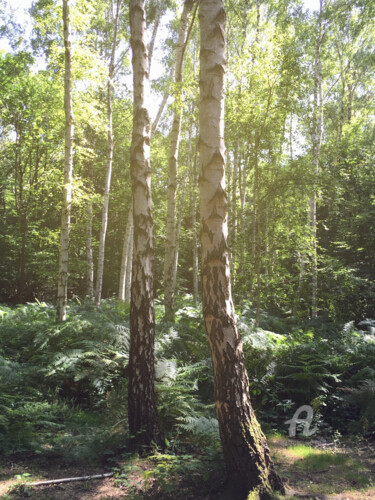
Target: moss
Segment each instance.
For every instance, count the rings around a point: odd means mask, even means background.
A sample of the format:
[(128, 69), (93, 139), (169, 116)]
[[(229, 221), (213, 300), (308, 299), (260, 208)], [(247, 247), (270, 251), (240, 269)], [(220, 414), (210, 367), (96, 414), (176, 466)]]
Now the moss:
[(260, 500), (259, 488), (256, 488), (249, 493), (247, 497), (247, 500)]

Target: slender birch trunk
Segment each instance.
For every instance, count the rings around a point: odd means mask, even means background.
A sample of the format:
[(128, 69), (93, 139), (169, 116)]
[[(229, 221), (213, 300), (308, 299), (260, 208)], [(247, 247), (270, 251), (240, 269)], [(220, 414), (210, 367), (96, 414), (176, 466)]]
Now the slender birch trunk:
[(63, 199), (61, 221), (61, 228), (57, 299), (57, 319), (61, 321), (66, 321), (68, 276), (69, 248), (70, 219), (71, 215), (72, 189), (73, 159), (74, 121), (72, 93), (72, 64), (71, 33), (69, 0), (63, 0), (63, 14), (64, 36), (65, 60), (64, 97), (65, 119), (65, 153), (64, 172)]
[(235, 144), (233, 160), (232, 190), (232, 194), (231, 198), (232, 202), (232, 208), (231, 231), (232, 235), (231, 239), (232, 249), (232, 259), (231, 257), (232, 267), (234, 272), (233, 276), (235, 281), (236, 277), (236, 272), (237, 264), (236, 266), (237, 256), (237, 197), (238, 185), (239, 163), (238, 139)]
[(192, 194), (191, 201), (191, 219), (193, 242), (192, 240), (193, 252), (192, 256), (193, 262), (193, 298), (194, 304), (197, 304), (199, 300), (199, 259), (197, 229), (197, 161), (197, 146), (195, 146), (195, 150), (194, 161), (192, 162), (191, 173), (191, 190)]
[(86, 217), (86, 295), (91, 299), (94, 295), (94, 264), (93, 259), (92, 236), (93, 208), (92, 203), (92, 198), (93, 168), (93, 164), (90, 162), (88, 175), (89, 179), (89, 197), (87, 202)]
[(176, 273), (175, 266), (176, 244), (176, 201), (177, 197), (178, 157), (182, 112), (181, 102), (182, 94), (182, 79), (183, 57), (187, 41), (189, 16), (194, 4), (194, 0), (185, 0), (184, 7), (181, 17), (179, 31), (176, 53), (175, 74), (175, 104), (173, 121), (170, 142), (168, 169), (168, 188), (167, 211), (165, 252), (163, 277), (164, 279), (164, 298), (165, 316), (167, 320), (174, 321), (174, 311), (175, 279)]
[(318, 309), (317, 305), (318, 291), (318, 273), (317, 250), (317, 225), (316, 202), (317, 195), (316, 190), (316, 183), (319, 172), (320, 153), (323, 130), (323, 108), (322, 85), (321, 50), (323, 34), (322, 31), (322, 18), (323, 0), (320, 0), (320, 6), (318, 22), (318, 34), (315, 51), (314, 84), (314, 120), (313, 143), (313, 160), (314, 176), (315, 180), (314, 185), (314, 191), (310, 201), (310, 224), (312, 236), (312, 280), (311, 284), (312, 288), (312, 312), (311, 314), (312, 318), (316, 318)]
[(240, 253), (238, 261), (239, 261), (239, 268), (242, 273), (245, 268), (245, 249), (246, 245), (245, 234), (245, 224), (246, 220), (245, 215), (246, 189), (247, 185), (247, 160), (248, 159), (244, 158), (243, 163), (243, 167), (239, 172), (241, 176), (240, 191), (240, 217), (238, 223), (239, 229), (238, 229), (241, 235), (240, 242)]
[(108, 221), (109, 198), (111, 182), (114, 144), (113, 135), (112, 89), (115, 65), (115, 57), (117, 42), (118, 23), (122, 0), (117, 0), (116, 5), (116, 11), (113, 18), (113, 25), (114, 31), (108, 71), (107, 94), (107, 108), (108, 130), (108, 143), (107, 164), (105, 184), (103, 199), (102, 218), (99, 238), (98, 261), (95, 295), (95, 304), (99, 306), (101, 299), (103, 278), (105, 250), (105, 244)]
[(148, 89), (148, 57), (146, 41), (145, 0), (130, 0), (130, 25), (133, 73), (133, 126), (131, 150), (131, 169), (133, 200), (134, 239), (130, 323), (129, 381), (128, 388), (128, 408), (131, 445), (133, 449), (151, 448), (152, 443), (160, 444), (162, 439), (158, 423), (154, 382), (154, 353), (155, 325), (153, 291), (153, 222), (152, 211), (150, 153), (150, 117), (145, 102)]
[(152, 58), (155, 43), (158, 30), (159, 27), (162, 14), (162, 10), (158, 4), (156, 7), (156, 11), (153, 29), (151, 39), (148, 46), (148, 55), (149, 59), (148, 66), (148, 71), (150, 75)]
[(226, 462), (229, 482), (234, 498), (246, 498), (249, 493), (262, 500), (273, 498), (273, 489), (284, 489), (281, 481), (274, 469), (267, 443), (258, 423), (251, 405), (249, 393), (249, 382), (245, 366), (241, 339), (238, 328), (231, 293), (229, 255), (227, 240), (227, 198), (225, 190), (224, 100), (225, 42), (225, 14), (223, 0), (201, 0), (199, 13), (201, 41), (200, 76), (200, 153), (201, 167), (200, 184), (203, 314), (213, 362), (215, 386), (215, 401), (224, 455)]
[(187, 193), (186, 186), (187, 188), (188, 177), (191, 161), (192, 139), (192, 122), (189, 130), (188, 151), (187, 166), (185, 170), (184, 176), (181, 188), (181, 192), (178, 211), (176, 230), (176, 240), (174, 260), (173, 267), (173, 290), (176, 290), (177, 274), (178, 265), (179, 245), (183, 214), (183, 207), (185, 206), (185, 202)]
[[(157, 114), (153, 122), (152, 121), (151, 134), (151, 141), (157, 129), (160, 120), (168, 100), (170, 94), (168, 89), (164, 94), (162, 101), (159, 106)], [(172, 77), (173, 75), (173, 68), (172, 68), (169, 75), (169, 81)]]
[(124, 301), (129, 298), (126, 295), (126, 277), (128, 269), (129, 264), (130, 250), (130, 242), (133, 224), (133, 211), (132, 206), (129, 211), (127, 223), (125, 232), (122, 252), (121, 267), (120, 273), (119, 286), (118, 297), (120, 301)]
[(125, 281), (125, 300), (130, 303), (131, 295), (131, 285), (132, 273), (133, 251), (134, 229), (134, 224), (132, 220), (132, 222), (129, 243), (129, 247), (128, 252), (129, 250), (128, 259), (128, 264), (126, 272)]

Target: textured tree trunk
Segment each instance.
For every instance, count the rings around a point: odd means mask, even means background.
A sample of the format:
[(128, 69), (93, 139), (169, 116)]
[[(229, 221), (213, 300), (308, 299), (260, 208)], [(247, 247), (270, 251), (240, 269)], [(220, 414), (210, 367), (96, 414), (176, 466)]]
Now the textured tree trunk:
[(130, 0), (130, 26), (132, 55), (134, 95), (133, 100), (133, 126), (131, 150), (131, 169), (133, 200), (134, 238), (132, 280), (130, 323), (131, 333), (129, 359), (128, 408), (131, 445), (133, 449), (151, 448), (153, 442), (158, 444), (162, 441), (158, 423), (154, 382), (154, 350), (155, 328), (153, 292), (153, 221), (152, 214), (150, 152), (150, 119), (145, 100), (148, 89), (148, 61), (147, 46), (145, 40), (146, 28), (144, 0)]
[(312, 237), (312, 280), (311, 284), (312, 288), (312, 308), (311, 317), (316, 319), (318, 309), (317, 305), (318, 295), (318, 272), (317, 249), (317, 223), (316, 204), (317, 192), (316, 183), (319, 171), (320, 152), (323, 132), (323, 108), (322, 85), (321, 50), (323, 34), (322, 31), (322, 18), (323, 0), (320, 0), (320, 7), (318, 25), (318, 34), (315, 51), (314, 86), (314, 120), (313, 143), (313, 160), (314, 176), (315, 180), (314, 185), (314, 191), (310, 201), (310, 222)]
[(61, 230), (57, 298), (57, 319), (64, 322), (66, 318), (67, 300), (68, 274), (69, 248), (69, 241), (71, 210), (72, 192), (73, 156), (74, 120), (72, 94), (72, 81), (71, 40), (70, 16), (69, 7), (69, 0), (63, 0), (64, 48), (65, 46), (65, 68), (64, 91), (65, 125), (65, 151), (64, 172), (63, 199), (61, 221)]
[(201, 0), (200, 7), (201, 58), (200, 63), (200, 147), (201, 170), (200, 181), (203, 315), (212, 356), (215, 385), (215, 401), (222, 443), (230, 486), (236, 499), (246, 498), (250, 492), (255, 498), (266, 499), (272, 498), (274, 489), (282, 489), (282, 483), (274, 469), (267, 444), (251, 406), (249, 394), (249, 382), (245, 367), (241, 339), (238, 329), (231, 293), (229, 262), (229, 254), (227, 242), (227, 199), (225, 189), (224, 101), (225, 39), (225, 14), (222, 0)]
[(107, 108), (108, 130), (108, 143), (107, 164), (106, 175), (103, 199), (102, 218), (99, 238), (98, 261), (95, 295), (95, 303), (99, 306), (101, 299), (104, 268), (105, 244), (107, 230), (109, 201), (112, 171), (114, 143), (113, 136), (112, 90), (115, 65), (115, 57), (117, 42), (117, 36), (119, 17), (122, 0), (117, 0), (116, 5), (116, 11), (113, 20), (113, 25), (114, 31), (108, 71), (107, 94)]
[(168, 188), (167, 209), (165, 250), (163, 280), (164, 280), (164, 296), (165, 318), (170, 321), (174, 321), (174, 304), (176, 273), (175, 264), (177, 252), (176, 243), (176, 233), (177, 229), (176, 218), (176, 212), (178, 156), (182, 109), (181, 110), (182, 87), (182, 76), (183, 58), (188, 36), (188, 22), (190, 13), (195, 0), (185, 0), (184, 7), (181, 17), (179, 31), (176, 54), (175, 71), (175, 104), (170, 143), (168, 170)]
[(119, 300), (124, 301), (127, 299), (126, 294), (126, 277), (128, 269), (130, 252), (130, 242), (133, 223), (133, 212), (132, 207), (129, 211), (127, 223), (124, 238), (122, 254), (120, 275), (119, 284), (119, 289), (118, 296)]

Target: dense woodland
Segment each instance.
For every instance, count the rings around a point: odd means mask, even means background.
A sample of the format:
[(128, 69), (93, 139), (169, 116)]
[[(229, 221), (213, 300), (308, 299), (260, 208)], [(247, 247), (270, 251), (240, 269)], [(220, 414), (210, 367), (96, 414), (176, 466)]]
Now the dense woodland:
[[(370, 0), (320, 0), (311, 5), (301, 0), (188, 0), (184, 2), (148, 0), (34, 0), (23, 16), (13, 14), (12, 2), (1, 0), (0, 95), (0, 452), (5, 456), (48, 457), (73, 463), (111, 463), (134, 452), (160, 458), (152, 472), (160, 490), (152, 490), (149, 498), (191, 498), (170, 488), (167, 477), (190, 476), (199, 483), (213, 480), (225, 461), (231, 498), (272, 498), (272, 490), (285, 490), (252, 408), (267, 435), (288, 433), (286, 422), (302, 404), (312, 406), (315, 428), (322, 439), (374, 440), (375, 432), (375, 167), (375, 4)], [(375, 480), (375, 469), (364, 486)], [(195, 455), (203, 447), (208, 455)]]

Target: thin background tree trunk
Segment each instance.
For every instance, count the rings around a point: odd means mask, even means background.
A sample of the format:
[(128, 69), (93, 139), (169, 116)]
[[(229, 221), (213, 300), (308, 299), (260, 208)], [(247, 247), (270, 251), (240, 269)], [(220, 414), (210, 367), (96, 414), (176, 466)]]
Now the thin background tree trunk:
[(195, 1), (196, 0), (185, 0), (184, 7), (181, 17), (179, 31), (176, 53), (175, 76), (175, 104), (170, 143), (168, 167), (168, 187), (167, 210), (166, 231), (165, 252), (163, 277), (164, 285), (164, 295), (165, 317), (170, 321), (174, 321), (174, 302), (176, 275), (176, 258), (177, 253), (176, 244), (177, 227), (176, 220), (176, 208), (178, 169), (178, 157), (182, 112), (181, 100), (182, 96), (182, 77), (183, 59), (189, 33), (188, 26), (189, 16)]
[(131, 293), (131, 284), (132, 272), (133, 252), (133, 248), (134, 228), (134, 224), (132, 219), (131, 231), (130, 234), (128, 253), (129, 251), (128, 258), (128, 262), (125, 279), (125, 300), (130, 303)]
[(318, 309), (317, 305), (318, 295), (318, 272), (317, 249), (317, 220), (316, 207), (317, 189), (316, 184), (319, 172), (319, 168), (320, 154), (323, 130), (323, 108), (322, 85), (321, 50), (323, 36), (322, 29), (322, 20), (323, 0), (320, 0), (320, 6), (318, 22), (318, 36), (316, 44), (315, 55), (314, 80), (314, 120), (313, 143), (314, 188), (313, 194), (310, 200), (310, 223), (312, 235), (312, 308), (311, 318), (316, 318)]
[(229, 481), (233, 491), (233, 498), (246, 498), (251, 491), (256, 498), (269, 499), (273, 497), (273, 489), (282, 489), (283, 485), (275, 472), (266, 440), (254, 415), (249, 396), (249, 382), (245, 366), (241, 339), (238, 328), (231, 293), (229, 258), (229, 251), (227, 241), (227, 199), (225, 189), (224, 101), (225, 41), (225, 12), (222, 0), (201, 0), (199, 13), (201, 41), (200, 76), (200, 151), (201, 169), (200, 184), (201, 218), (202, 273), (203, 314), (213, 362), (215, 389), (215, 401), (224, 455), (226, 462)]
[(58, 280), (57, 301), (57, 319), (64, 322), (66, 318), (67, 300), (69, 248), (70, 221), (71, 215), (72, 190), (73, 158), (74, 120), (72, 94), (72, 71), (71, 36), (69, 0), (63, 0), (64, 48), (65, 46), (65, 67), (64, 90), (65, 126), (65, 152), (64, 173), (63, 200), (61, 220), (61, 230)]
[(101, 299), (104, 268), (105, 244), (108, 221), (109, 197), (110, 192), (113, 158), (114, 143), (113, 136), (112, 90), (115, 64), (115, 57), (117, 42), (118, 23), (122, 0), (117, 0), (116, 5), (116, 13), (113, 12), (114, 4), (111, 4), (112, 11), (113, 27), (114, 31), (108, 72), (107, 93), (107, 108), (108, 130), (108, 145), (107, 164), (102, 213), (102, 219), (99, 238), (98, 261), (95, 295), (95, 303), (99, 306)]
[(192, 164), (192, 179), (191, 183), (192, 187), (191, 219), (192, 223), (193, 239), (193, 255), (192, 253), (193, 261), (193, 300), (196, 305), (199, 299), (199, 262), (198, 247), (197, 224), (197, 147)]
[(160, 22), (162, 15), (162, 10), (158, 4), (156, 7), (156, 11), (154, 24), (151, 39), (148, 46), (148, 54), (149, 60), (148, 71), (150, 75), (152, 58), (155, 43)]
[(94, 267), (93, 258), (92, 235), (93, 209), (92, 202), (93, 173), (93, 165), (91, 161), (88, 168), (89, 190), (86, 212), (86, 293), (89, 298), (92, 298), (94, 295)]
[(127, 223), (125, 232), (122, 252), (121, 267), (120, 271), (119, 288), (118, 296), (119, 300), (124, 301), (128, 299), (128, 296), (126, 296), (126, 277), (128, 269), (130, 258), (130, 244), (131, 236), (133, 225), (133, 211), (132, 206), (129, 211)]

